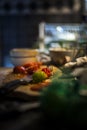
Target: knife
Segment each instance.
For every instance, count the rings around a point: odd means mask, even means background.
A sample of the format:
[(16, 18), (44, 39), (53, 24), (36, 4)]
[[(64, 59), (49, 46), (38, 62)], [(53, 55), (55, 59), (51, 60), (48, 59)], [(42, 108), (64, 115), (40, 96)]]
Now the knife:
[(26, 76), (20, 79), (17, 79), (9, 82), (4, 85), (1, 86), (0, 91), (0, 96), (3, 95), (7, 95), (8, 94), (21, 85), (27, 85), (32, 82), (32, 77), (30, 76)]

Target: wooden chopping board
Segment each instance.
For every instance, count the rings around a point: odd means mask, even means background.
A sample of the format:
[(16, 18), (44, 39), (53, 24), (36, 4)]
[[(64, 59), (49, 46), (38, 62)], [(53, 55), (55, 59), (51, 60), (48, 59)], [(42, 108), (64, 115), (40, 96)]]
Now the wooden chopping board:
[[(30, 97), (40, 98), (39, 97), (41, 93), (39, 92), (41, 91), (32, 91), (30, 88), (33, 86), (30, 84), (28, 85), (21, 85), (8, 95), (9, 96), (15, 98), (19, 98), (25, 100), (30, 100)], [(10, 80), (11, 81), (15, 79), (21, 78), (19, 77), (21, 76), (17, 77), (13, 74), (12, 73), (13, 68), (0, 68), (0, 85), (1, 87), (4, 83), (4, 81), (7, 82)], [(48, 80), (45, 82), (50, 82)], [(42, 84), (44, 87), (44, 82)], [(40, 85), (40, 84), (41, 83), (37, 84)]]
[[(42, 94), (41, 93), (40, 91), (32, 91), (30, 88), (33, 86), (37, 87), (38, 85), (40, 87), (41, 85), (41, 89), (45, 87), (43, 86), (48, 86), (48, 85), (51, 81), (52, 80), (49, 79), (45, 80), (45, 81), (41, 83), (35, 84), (21, 85), (17, 87), (14, 91), (9, 94), (9, 96), (19, 98), (27, 99), (27, 100), (31, 97), (38, 97)], [(13, 68), (0, 68), (0, 86), (2, 86), (4, 84), (13, 80), (23, 78), (24, 75), (16, 74), (11, 73), (13, 72)], [(49, 66), (53, 68), (53, 72), (54, 74), (57, 70), (61, 75), (62, 71), (61, 70), (54, 66)]]

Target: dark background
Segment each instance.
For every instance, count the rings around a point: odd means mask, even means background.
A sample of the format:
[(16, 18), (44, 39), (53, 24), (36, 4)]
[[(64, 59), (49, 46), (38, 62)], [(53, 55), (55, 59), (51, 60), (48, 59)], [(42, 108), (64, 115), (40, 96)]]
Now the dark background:
[[(9, 51), (13, 48), (32, 48), (36, 47), (36, 44), (38, 40), (38, 27), (40, 22), (51, 23), (81, 23), (85, 19), (84, 12), (84, 1), (86, 0), (36, 0), (1, 0), (0, 3), (0, 66), (7, 66), (7, 67), (11, 66), (9, 56)], [(79, 5), (80, 3), (80, 8), (77, 10), (74, 9), (75, 3), (76, 5), (75, 1), (77, 1)], [(69, 13), (62, 12), (62, 11), (64, 7), (68, 7), (69, 11)], [(55, 11), (52, 11), (51, 8), (54, 8)]]

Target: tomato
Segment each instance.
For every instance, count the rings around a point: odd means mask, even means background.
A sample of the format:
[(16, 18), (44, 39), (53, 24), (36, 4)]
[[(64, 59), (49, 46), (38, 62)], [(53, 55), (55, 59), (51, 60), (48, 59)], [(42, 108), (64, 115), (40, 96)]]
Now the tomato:
[(28, 75), (29, 73), (30, 75), (33, 74), (34, 70), (34, 67), (32, 65), (30, 68), (29, 66), (26, 70)]
[(23, 65), (24, 68), (27, 68), (33, 66), (37, 66), (38, 68), (43, 64), (40, 62), (30, 62), (28, 63)]
[(31, 63), (24, 64), (23, 67), (26, 68), (27, 68), (33, 65), (33, 62), (29, 62)]
[(26, 74), (27, 73), (25, 68), (22, 66), (15, 66), (13, 70), (13, 73), (19, 74), (17, 73)]
[(47, 75), (49, 78), (52, 74), (50, 69), (46, 67), (47, 68), (42, 68), (42, 72), (43, 70)]
[(29, 62), (29, 63), (19, 66), (15, 66), (13, 70), (14, 73), (29, 74), (33, 74), (36, 70), (38, 70), (42, 64), (41, 62)]
[(22, 66), (26, 69), (27, 73), (28, 74), (32, 74), (37, 70), (40, 68), (41, 64), (41, 62), (30, 62)]

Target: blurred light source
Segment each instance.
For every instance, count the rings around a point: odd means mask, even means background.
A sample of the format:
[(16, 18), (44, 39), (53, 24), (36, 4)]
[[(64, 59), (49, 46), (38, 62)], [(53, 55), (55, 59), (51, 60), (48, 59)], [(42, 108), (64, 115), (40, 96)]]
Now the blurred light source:
[(58, 25), (56, 29), (58, 30), (56, 31), (63, 32), (63, 28), (59, 26)]

